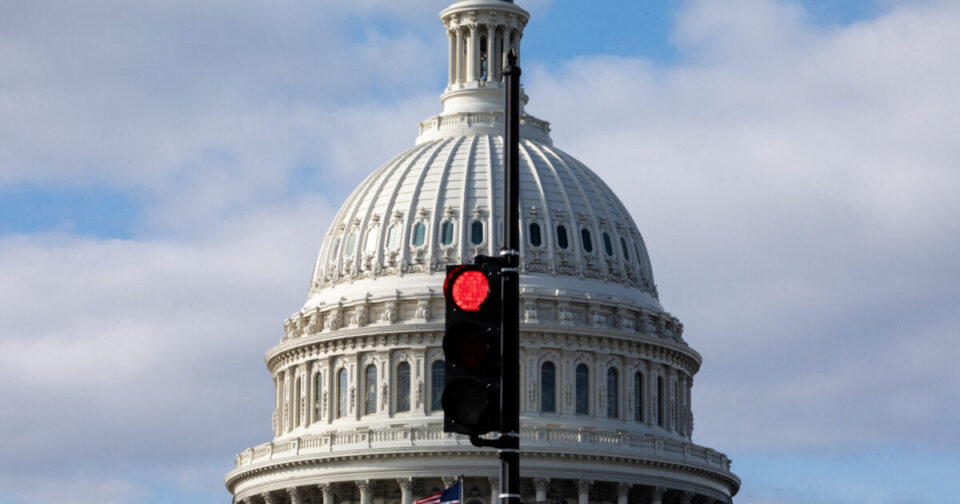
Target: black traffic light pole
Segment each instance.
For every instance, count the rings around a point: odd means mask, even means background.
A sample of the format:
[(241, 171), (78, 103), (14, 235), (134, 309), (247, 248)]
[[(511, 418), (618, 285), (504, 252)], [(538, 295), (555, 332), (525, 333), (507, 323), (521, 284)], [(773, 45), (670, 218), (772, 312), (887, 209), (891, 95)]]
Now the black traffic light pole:
[(519, 451), (519, 280), (518, 275), (519, 253), (519, 81), (521, 70), (517, 63), (516, 54), (511, 50), (508, 56), (508, 65), (505, 71), (505, 128), (504, 143), (505, 165), (505, 244), (501, 254), (503, 264), (502, 273), (501, 380), (501, 436), (498, 454), (500, 462), (500, 504), (520, 504)]

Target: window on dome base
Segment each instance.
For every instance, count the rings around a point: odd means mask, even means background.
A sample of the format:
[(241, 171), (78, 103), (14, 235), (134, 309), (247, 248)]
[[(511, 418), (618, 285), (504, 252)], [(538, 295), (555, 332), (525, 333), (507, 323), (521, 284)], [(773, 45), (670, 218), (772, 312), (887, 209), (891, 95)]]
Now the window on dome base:
[(575, 377), (576, 375), (576, 414), (581, 414), (585, 415), (589, 414), (589, 372), (588, 367), (584, 364), (579, 364), (576, 368)]
[(475, 245), (479, 245), (483, 243), (484, 239), (484, 227), (482, 222), (478, 220), (474, 220), (471, 225), (471, 243)]
[(622, 236), (620, 240), (622, 246), (622, 250), (624, 257), (625, 262), (626, 261), (630, 261), (630, 257), (627, 246), (626, 241)]
[(445, 221), (441, 226), (441, 244), (445, 246), (451, 245), (453, 243), (454, 235), (454, 226), (453, 222), (449, 221)]
[(593, 253), (593, 248), (591, 235), (588, 229), (582, 227), (581, 232), (581, 243), (584, 250), (589, 253)]
[(346, 416), (348, 411), (347, 372), (345, 368), (343, 368), (338, 372), (337, 385), (338, 392), (336, 418), (341, 418)]
[(410, 365), (406, 362), (401, 362), (397, 368), (397, 385), (396, 412), (406, 412), (410, 411), (410, 384), (411, 386)]
[(314, 402), (313, 421), (319, 421), (321, 417), (322, 396), (323, 382), (322, 373), (315, 373), (314, 388)]
[(555, 384), (556, 378), (555, 365), (549, 361), (543, 363), (541, 367), (541, 397), (540, 412), (556, 412), (556, 405)]
[(445, 364), (443, 360), (438, 360), (433, 362), (431, 370), (431, 410), (434, 411), (442, 410), (442, 395), (444, 387), (445, 373)]
[(528, 228), (529, 230), (529, 237), (531, 246), (536, 247), (540, 247), (542, 243), (541, 229), (539, 224), (535, 222), (529, 224)]
[(657, 380), (657, 424), (661, 427), (665, 427), (666, 405), (666, 401), (663, 377), (658, 375)]
[(643, 405), (644, 397), (643, 388), (644, 384), (643, 375), (639, 371), (634, 374), (634, 420), (641, 422), (643, 421), (643, 414), (644, 410)]
[(365, 396), (364, 400), (365, 406), (364, 414), (372, 414), (376, 413), (377, 395), (377, 370), (375, 365), (371, 364), (366, 367), (365, 376)]
[(411, 242), (414, 247), (419, 247), (424, 245), (425, 239), (425, 226), (423, 222), (417, 222), (413, 228), (412, 238)]
[(618, 418), (618, 371), (614, 368), (609, 368), (607, 375), (607, 388), (606, 392), (607, 414), (609, 418)]
[(607, 232), (604, 232), (602, 236), (603, 239), (604, 249), (608, 257), (613, 257), (614, 252), (610, 236)]
[(569, 245), (566, 227), (562, 225), (557, 225), (557, 242), (558, 246), (562, 249), (567, 249)]

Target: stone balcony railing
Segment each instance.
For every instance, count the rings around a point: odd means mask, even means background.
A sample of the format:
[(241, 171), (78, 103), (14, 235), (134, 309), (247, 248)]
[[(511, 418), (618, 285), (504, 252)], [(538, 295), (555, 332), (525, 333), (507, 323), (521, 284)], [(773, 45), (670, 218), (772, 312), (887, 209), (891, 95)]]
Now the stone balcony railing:
[[(459, 447), (474, 449), (466, 437), (442, 432), (441, 425), (395, 427), (307, 435), (258, 445), (237, 455), (235, 462), (237, 470), (266, 462), (307, 455), (315, 455), (319, 458), (349, 454), (353, 452), (392, 451), (414, 448), (422, 452), (431, 448), (446, 449)], [(597, 431), (535, 427), (521, 428), (521, 449), (534, 451), (588, 453), (592, 455), (645, 458), (702, 466), (721, 472), (729, 472), (731, 460), (720, 452), (691, 443), (649, 434), (639, 434), (620, 431)]]

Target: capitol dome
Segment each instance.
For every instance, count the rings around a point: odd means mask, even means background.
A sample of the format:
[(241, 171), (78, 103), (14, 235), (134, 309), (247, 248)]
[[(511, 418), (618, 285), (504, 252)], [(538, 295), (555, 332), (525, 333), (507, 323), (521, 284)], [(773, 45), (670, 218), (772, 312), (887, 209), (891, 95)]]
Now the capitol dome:
[[(449, 38), (449, 76), (441, 114), (419, 123), (416, 144), (379, 167), (360, 184), (341, 207), (324, 238), (304, 305), (284, 322), (282, 340), (267, 352), (266, 363), (274, 378), (273, 440), (238, 454), (225, 482), (238, 503), (407, 504), (446, 486), (455, 476), (465, 475), (465, 504), (496, 503), (498, 468), (495, 450), (474, 448), (466, 437), (442, 432), (443, 340), (443, 281), (446, 265), (471, 262), (475, 254), (497, 255), (503, 243), (503, 64), (507, 50), (518, 52), (529, 13), (506, 0), (459, 0), (440, 14)], [(702, 357), (683, 340), (683, 325), (660, 305), (645, 244), (634, 221), (614, 192), (590, 169), (552, 144), (549, 124), (522, 111), (520, 155), (521, 259), (521, 475), (530, 501), (625, 504), (650, 503), (731, 502), (740, 484), (724, 454), (693, 443), (692, 385)]]

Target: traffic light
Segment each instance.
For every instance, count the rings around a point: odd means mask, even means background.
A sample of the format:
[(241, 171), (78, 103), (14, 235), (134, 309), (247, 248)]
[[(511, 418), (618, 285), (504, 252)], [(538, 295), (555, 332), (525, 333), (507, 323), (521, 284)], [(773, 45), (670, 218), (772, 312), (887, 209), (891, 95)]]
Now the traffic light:
[(442, 396), (444, 415), (444, 431), (466, 434), (473, 436), (500, 430), (500, 343), (501, 327), (500, 264), (485, 264), (448, 266), (444, 285), (446, 330), (443, 342), (445, 358), (444, 388)]

